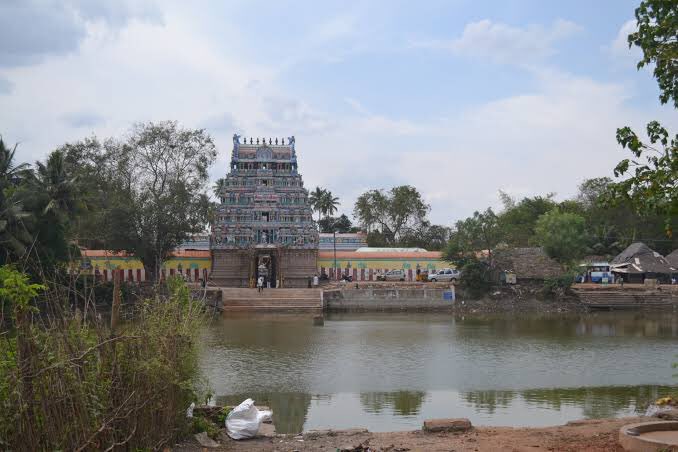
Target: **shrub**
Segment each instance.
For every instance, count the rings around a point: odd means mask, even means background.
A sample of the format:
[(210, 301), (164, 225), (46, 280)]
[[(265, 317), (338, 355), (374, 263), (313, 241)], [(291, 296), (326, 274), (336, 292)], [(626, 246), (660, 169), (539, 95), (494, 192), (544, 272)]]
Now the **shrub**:
[(571, 286), (574, 280), (574, 275), (567, 274), (556, 277), (550, 278), (545, 278), (542, 290), (542, 295), (546, 298), (556, 298), (564, 296), (567, 292)]
[(484, 295), (490, 290), (491, 286), (489, 268), (486, 263), (474, 259), (466, 262), (461, 269), (462, 274), (461, 279), (461, 287), (468, 291), (469, 296), (476, 298), (482, 297)]
[[(186, 407), (198, 399), (203, 383), (198, 370), (197, 335), (202, 316), (202, 304), (191, 299), (187, 287), (178, 279), (168, 280), (168, 296), (156, 296), (142, 302), (137, 319), (113, 331), (94, 318), (83, 318), (79, 311), (70, 310), (66, 292), (52, 286), (37, 299), (35, 289), (31, 306), (15, 295), (28, 290), (14, 287), (15, 294), (8, 294), (7, 279), (0, 278), (0, 297), (13, 305), (15, 326), (0, 335), (0, 447), (16, 450), (103, 450), (109, 448), (159, 448), (189, 431), (190, 426), (185, 417)], [(50, 307), (50, 316), (27, 317), (26, 308), (35, 306), (39, 301)]]

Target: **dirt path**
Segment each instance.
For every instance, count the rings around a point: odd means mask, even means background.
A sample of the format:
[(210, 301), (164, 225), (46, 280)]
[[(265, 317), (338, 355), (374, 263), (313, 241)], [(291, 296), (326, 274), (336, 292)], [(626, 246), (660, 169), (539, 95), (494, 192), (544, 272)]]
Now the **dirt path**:
[[(374, 451), (394, 452), (415, 451), (507, 451), (515, 452), (530, 451), (592, 451), (596, 452), (609, 451), (623, 451), (617, 440), (619, 428), (626, 424), (648, 420), (645, 418), (624, 418), (620, 419), (589, 420), (572, 422), (567, 425), (541, 428), (477, 427), (463, 434), (440, 433), (425, 433), (421, 431), (378, 433), (372, 433), (361, 430), (315, 434), (309, 433), (297, 437), (280, 435), (243, 441), (234, 441), (227, 438), (223, 439), (219, 448), (210, 450), (257, 452), (272, 451)], [(200, 449), (197, 444), (186, 444), (173, 450), (180, 451), (191, 451)]]

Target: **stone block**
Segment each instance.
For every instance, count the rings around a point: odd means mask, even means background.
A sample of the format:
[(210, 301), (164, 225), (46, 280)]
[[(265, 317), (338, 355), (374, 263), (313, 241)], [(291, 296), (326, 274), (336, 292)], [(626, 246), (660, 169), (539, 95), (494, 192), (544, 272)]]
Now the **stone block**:
[(668, 409), (657, 412), (658, 413), (654, 415), (657, 417), (664, 420), (670, 420), (674, 421), (678, 420), (678, 409), (674, 408), (670, 408), (672, 409)]
[(427, 432), (465, 432), (471, 429), (472, 427), (470, 420), (463, 418), (453, 418), (449, 419), (430, 419), (424, 421), (423, 429)]
[(194, 435), (194, 437), (199, 444), (203, 447), (206, 448), (217, 448), (221, 445), (208, 436), (206, 432), (201, 432), (199, 433)]

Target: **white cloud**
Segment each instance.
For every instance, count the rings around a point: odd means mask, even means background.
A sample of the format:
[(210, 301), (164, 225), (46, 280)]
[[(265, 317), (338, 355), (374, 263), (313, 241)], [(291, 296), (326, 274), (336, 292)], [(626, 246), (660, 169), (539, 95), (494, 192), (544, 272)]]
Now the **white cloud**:
[[(403, 110), (387, 113), (369, 108), (349, 90), (328, 94), (324, 105), (287, 91), (280, 80), (281, 67), (288, 60), (263, 62), (238, 53), (243, 34), (236, 26), (226, 26), (220, 42), (202, 31), (190, 8), (181, 11), (170, 8), (163, 14), (163, 22), (131, 21), (118, 29), (103, 21), (90, 22), (76, 50), (42, 59), (33, 66), (5, 68), (2, 74), (11, 91), (1, 94), (0, 131), (7, 142), (20, 142), (18, 159), (33, 162), (60, 144), (96, 133), (99, 137), (120, 136), (136, 121), (175, 119), (187, 127), (206, 127), (221, 151), (211, 177), (224, 177), (231, 149), (231, 136), (235, 132), (248, 137), (296, 135), (301, 170), (307, 187), (326, 186), (342, 198), (342, 212), (350, 213), (356, 196), (368, 189), (404, 184), (416, 185), (433, 206), (431, 217), (436, 222), (448, 224), (488, 205), (498, 206), (497, 189), (502, 188), (519, 195), (557, 192), (562, 196), (572, 194), (583, 178), (611, 174), (612, 167), (625, 154), (614, 141), (615, 128), (628, 124), (638, 127), (657, 116), (658, 109), (646, 113), (628, 107), (629, 87), (546, 70), (526, 72), (533, 87), (452, 113), (444, 110), (445, 99), (433, 107), (430, 118), (416, 119)], [(560, 21), (549, 27), (516, 28), (487, 21), (468, 27), (450, 50), (505, 61), (541, 58), (553, 52), (553, 43), (577, 29), (572, 23)], [(355, 28), (347, 18), (326, 30), (328, 42), (354, 32)], [(305, 49), (312, 57), (324, 48), (310, 45)], [(349, 105), (344, 114), (332, 113), (332, 108)], [(676, 123), (674, 111), (665, 114)]]
[(112, 29), (122, 28), (133, 20), (137, 20), (160, 23), (161, 15), (155, 4), (145, 0), (104, 0), (95, 2), (80, 0), (67, 0), (60, 2), (48, 2), (32, 0), (20, 1), (10, 0), (0, 3), (0, 67), (8, 67), (36, 63), (51, 55), (63, 55), (76, 51), (87, 35), (87, 27), (92, 23), (104, 23)]
[(560, 200), (575, 195), (578, 185), (586, 178), (612, 176), (612, 168), (627, 154), (615, 141), (615, 129), (628, 124), (640, 131), (648, 119), (656, 117), (666, 123), (677, 122), (678, 114), (670, 109), (649, 112), (639, 111), (629, 106), (630, 92), (626, 85), (601, 82), (588, 78), (550, 70), (529, 72), (535, 87), (521, 94), (508, 96), (468, 108), (447, 118), (424, 121), (399, 120), (367, 112), (360, 102), (352, 98), (349, 103), (355, 106), (357, 113), (345, 118), (332, 133), (316, 137), (303, 137), (297, 142), (306, 182), (310, 186), (327, 186), (346, 201), (341, 212), (350, 213), (355, 197), (369, 188), (387, 188), (400, 184), (415, 185), (432, 206), (431, 220), (447, 225), (485, 207), (501, 208), (497, 190), (502, 189), (517, 197), (540, 195), (555, 192)]
[(480, 58), (489, 58), (495, 62), (519, 64), (542, 59), (555, 53), (554, 45), (556, 41), (566, 38), (579, 31), (580, 27), (572, 22), (560, 19), (555, 21), (551, 26), (532, 25), (523, 28), (495, 22), (486, 19), (467, 24), (459, 38), (451, 40), (436, 40), (412, 43), (413, 47), (441, 49), (447, 50), (457, 55), (470, 56)]
[(636, 20), (632, 19), (624, 23), (620, 28), (615, 38), (608, 44), (603, 46), (603, 50), (611, 57), (613, 61), (617, 63), (626, 70), (626, 69), (631, 67), (635, 68), (637, 63), (642, 57), (642, 51), (636, 46), (629, 47), (628, 40), (628, 35), (638, 30), (637, 29)]

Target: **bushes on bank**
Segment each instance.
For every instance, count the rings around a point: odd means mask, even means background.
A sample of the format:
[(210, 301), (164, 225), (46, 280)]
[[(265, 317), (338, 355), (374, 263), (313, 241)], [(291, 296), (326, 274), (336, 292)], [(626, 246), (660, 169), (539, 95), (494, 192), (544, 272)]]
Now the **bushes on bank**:
[(574, 275), (570, 274), (565, 274), (557, 277), (547, 278), (544, 281), (542, 289), (542, 297), (549, 299), (563, 297), (567, 292), (573, 283), (574, 279)]
[(489, 292), (492, 286), (489, 266), (484, 262), (474, 259), (469, 259), (464, 264), (461, 269), (462, 276), (461, 281), (461, 286), (468, 294), (471, 298), (480, 298)]
[[(158, 448), (179, 438), (191, 428), (186, 419), (186, 409), (192, 401), (199, 400), (203, 384), (198, 369), (197, 338), (203, 310), (201, 302), (190, 299), (188, 288), (176, 278), (168, 281), (168, 296), (156, 296), (143, 301), (135, 321), (123, 324), (114, 330), (94, 318), (83, 318), (79, 311), (69, 309), (68, 296), (58, 288), (32, 285), (16, 270), (0, 266), (0, 299), (12, 308), (14, 325), (0, 334), (0, 449), (25, 450), (103, 450), (111, 448)], [(35, 302), (48, 304), (50, 315), (38, 315)]]

